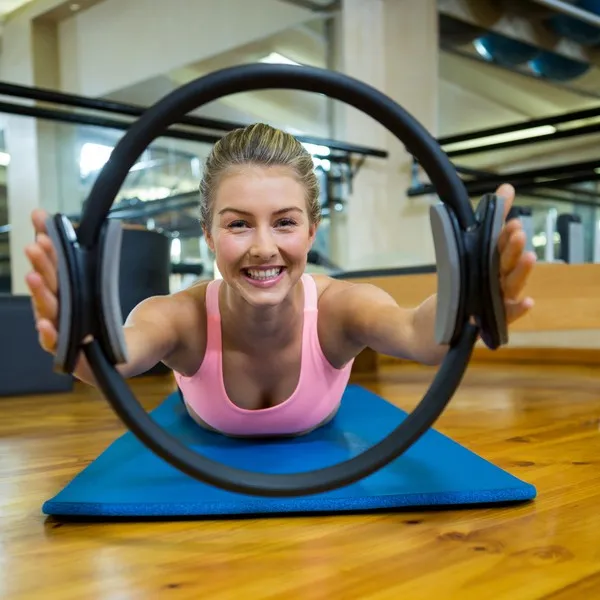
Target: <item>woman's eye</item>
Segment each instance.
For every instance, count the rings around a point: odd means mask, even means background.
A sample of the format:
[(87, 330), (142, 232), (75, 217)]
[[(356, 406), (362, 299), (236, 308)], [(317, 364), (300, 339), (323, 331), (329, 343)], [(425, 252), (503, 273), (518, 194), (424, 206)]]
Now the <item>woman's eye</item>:
[(294, 220), (287, 218), (283, 218), (285, 219), (281, 219), (278, 223), (278, 225), (285, 227), (293, 226), (296, 224)]
[(242, 220), (237, 220), (230, 223), (229, 222), (228, 228), (240, 228), (246, 225), (246, 222)]

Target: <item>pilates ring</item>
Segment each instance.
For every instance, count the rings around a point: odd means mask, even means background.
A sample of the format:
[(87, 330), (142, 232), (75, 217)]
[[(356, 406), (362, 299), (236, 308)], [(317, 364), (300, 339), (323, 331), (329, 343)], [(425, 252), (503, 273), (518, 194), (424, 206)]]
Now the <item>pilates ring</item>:
[[(85, 203), (77, 230), (60, 212), (47, 218), (47, 228), (57, 250), (59, 282), (59, 337), (55, 359), (56, 370), (72, 374), (79, 351), (83, 351), (102, 393), (129, 430), (152, 451), (179, 470), (203, 482), (236, 493), (270, 497), (301, 496), (325, 492), (351, 484), (379, 470), (406, 451), (433, 425), (459, 387), (479, 334), (492, 350), (507, 341), (507, 329), (500, 287), (497, 241), (503, 222), (503, 199), (490, 194), (483, 197), (474, 211), (462, 181), (434, 138), (408, 113), (393, 100), (367, 84), (338, 72), (311, 67), (259, 63), (222, 69), (199, 78), (173, 91), (149, 108), (121, 138), (98, 177)], [(246, 471), (216, 462), (193, 451), (159, 427), (139, 403), (115, 366), (126, 359), (118, 292), (121, 223), (108, 217), (109, 210), (129, 171), (146, 147), (172, 124), (200, 106), (230, 94), (267, 89), (287, 89), (319, 93), (357, 108), (387, 128), (421, 164), (436, 190), (442, 203), (429, 208), (437, 262), (438, 298), (435, 329), (437, 341), (450, 347), (426, 394), (416, 408), (389, 435), (359, 455), (343, 462), (311, 471), (281, 474)], [(93, 339), (84, 341), (90, 333)]]

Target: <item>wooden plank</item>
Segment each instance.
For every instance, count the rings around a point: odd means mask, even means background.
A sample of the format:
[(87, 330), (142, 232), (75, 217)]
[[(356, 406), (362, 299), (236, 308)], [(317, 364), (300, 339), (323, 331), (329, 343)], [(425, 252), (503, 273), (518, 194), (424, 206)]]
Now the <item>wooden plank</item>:
[[(536, 304), (530, 313), (512, 325), (511, 330), (522, 332), (555, 331), (585, 329), (600, 329), (600, 264), (569, 265), (565, 264), (547, 264), (541, 263), (535, 266), (527, 286), (525, 293), (533, 297)], [(433, 274), (355, 278), (351, 281), (373, 284), (385, 290), (402, 306), (415, 306), (437, 291), (437, 276)]]
[[(473, 352), (471, 363), (493, 363), (516, 364), (534, 363), (540, 365), (563, 365), (600, 366), (600, 348), (521, 347), (505, 347), (492, 351), (486, 348), (476, 347)], [(411, 363), (404, 360), (393, 357), (378, 355), (372, 351), (368, 350), (364, 352), (375, 355), (362, 358), (363, 370), (358, 372), (375, 372), (380, 365), (406, 365)], [(373, 366), (375, 360), (377, 365)]]

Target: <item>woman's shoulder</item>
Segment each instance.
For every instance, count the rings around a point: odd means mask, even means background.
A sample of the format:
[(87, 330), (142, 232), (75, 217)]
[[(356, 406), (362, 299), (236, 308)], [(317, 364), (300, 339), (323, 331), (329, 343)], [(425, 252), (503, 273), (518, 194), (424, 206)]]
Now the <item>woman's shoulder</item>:
[(164, 363), (173, 370), (188, 376), (196, 372), (200, 365), (205, 351), (207, 330), (206, 323), (206, 292), (210, 281), (200, 281), (188, 287), (163, 296), (156, 296), (144, 301), (154, 304), (154, 314), (161, 314), (161, 319), (166, 319), (169, 326), (173, 328), (178, 340), (177, 348)]
[(169, 299), (175, 309), (180, 310), (184, 313), (185, 318), (189, 318), (189, 312), (202, 315), (205, 311), (206, 305), (206, 298), (208, 287), (212, 280), (202, 280), (194, 283), (187, 287), (170, 294)]
[(358, 354), (363, 349), (352, 338), (348, 330), (348, 312), (352, 303), (350, 299), (353, 295), (356, 288), (363, 284), (333, 278), (322, 274), (311, 274), (316, 284), (318, 299), (318, 337), (323, 352), (331, 364), (337, 368), (344, 366)]
[(209, 281), (199, 281), (186, 288), (163, 295), (152, 296), (140, 302), (136, 309), (137, 314), (146, 318), (152, 318), (152, 315), (160, 315), (161, 320), (165, 320), (182, 333), (190, 330), (190, 324), (192, 330), (203, 329), (202, 324), (204, 320), (206, 301), (206, 292)]
[(383, 289), (371, 282), (362, 280), (354, 281), (334, 278), (323, 274), (309, 274), (315, 281), (317, 287), (319, 300), (327, 302), (338, 301), (342, 294), (345, 298), (364, 297), (371, 297), (376, 298), (381, 295)]
[(381, 288), (369, 282), (361, 281), (352, 281), (334, 278), (324, 275), (313, 275), (318, 291), (318, 311), (323, 313), (323, 317), (332, 323), (342, 324), (345, 328), (356, 321), (361, 320), (365, 313), (369, 311), (372, 306), (379, 305), (384, 301), (388, 303), (393, 302), (392, 298)]
[(322, 274), (310, 274), (315, 282), (317, 291), (317, 307), (319, 315), (319, 322), (329, 330), (336, 330), (339, 328), (335, 325), (341, 324), (342, 318), (342, 313), (340, 307), (345, 305), (351, 293), (352, 288), (357, 284), (351, 282), (333, 278)]
[(319, 307), (324, 306), (330, 303), (339, 300), (339, 294), (346, 292), (354, 286), (357, 285), (361, 285), (352, 282), (334, 278), (323, 274), (308, 274), (315, 282), (317, 290), (317, 294), (319, 305)]

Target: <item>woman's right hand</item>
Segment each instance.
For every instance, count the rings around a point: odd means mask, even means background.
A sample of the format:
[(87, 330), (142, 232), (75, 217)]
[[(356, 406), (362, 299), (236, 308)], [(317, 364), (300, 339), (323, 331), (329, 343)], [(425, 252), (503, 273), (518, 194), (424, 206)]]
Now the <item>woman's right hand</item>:
[(58, 336), (58, 274), (56, 253), (52, 241), (47, 232), (45, 224), (47, 213), (40, 209), (36, 209), (31, 213), (31, 218), (35, 231), (36, 241), (25, 248), (25, 253), (31, 264), (33, 270), (26, 275), (26, 282), (31, 293), (36, 325), (40, 344), (43, 349), (51, 354), (55, 353)]
[[(127, 351), (127, 361), (116, 367), (124, 378), (132, 377), (148, 370), (173, 353), (181, 344), (178, 333), (185, 328), (181, 325), (182, 315), (197, 314), (197, 307), (195, 303), (191, 306), (187, 295), (182, 295), (178, 300), (170, 295), (162, 295), (143, 300), (129, 314), (123, 330)], [(35, 242), (24, 249), (33, 269), (26, 276), (25, 281), (31, 293), (35, 320), (40, 346), (52, 355), (56, 354), (58, 335), (59, 301), (58, 296), (58, 261), (54, 246), (45, 226), (47, 215), (45, 210), (37, 209), (32, 212), (31, 217), (35, 233)], [(73, 375), (82, 381), (96, 386), (94, 375), (83, 355), (79, 359)], [(90, 341), (92, 337), (88, 336), (82, 342)]]

